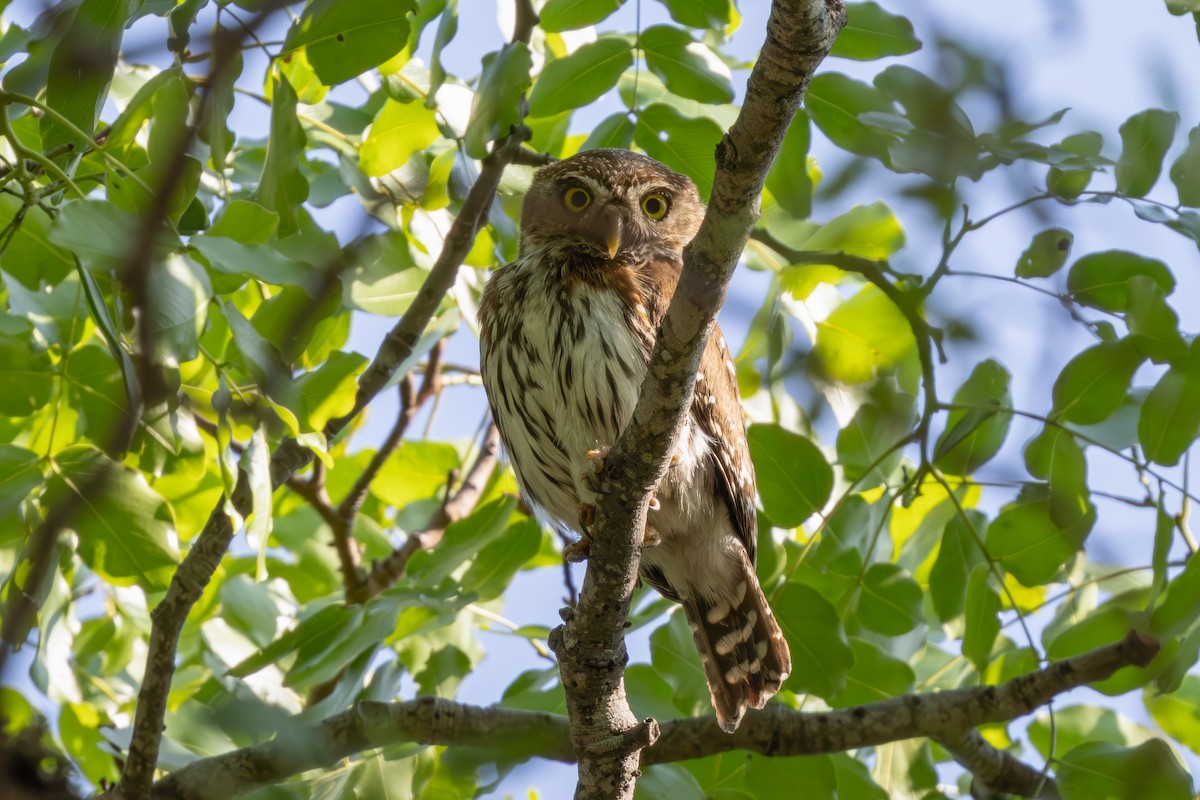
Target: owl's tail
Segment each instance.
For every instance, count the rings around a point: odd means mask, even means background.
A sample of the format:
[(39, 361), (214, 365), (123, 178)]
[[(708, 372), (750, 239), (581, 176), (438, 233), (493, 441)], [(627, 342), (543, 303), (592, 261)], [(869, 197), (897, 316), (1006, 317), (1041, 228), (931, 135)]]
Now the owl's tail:
[(733, 733), (738, 727), (747, 707), (759, 709), (776, 693), (792, 669), (789, 648), (759, 584), (753, 567), (743, 555), (743, 575), (732, 596), (722, 599), (686, 598), (683, 604), (705, 672), (718, 722), (724, 732)]

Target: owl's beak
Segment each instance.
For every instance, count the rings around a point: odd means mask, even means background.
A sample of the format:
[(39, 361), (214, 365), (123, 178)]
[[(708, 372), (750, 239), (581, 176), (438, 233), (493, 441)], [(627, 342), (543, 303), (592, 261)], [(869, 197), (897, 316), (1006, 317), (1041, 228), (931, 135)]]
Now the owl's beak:
[(620, 210), (612, 206), (608, 206), (601, 210), (599, 225), (601, 236), (610, 258), (614, 258), (621, 248), (624, 230), (623, 216)]

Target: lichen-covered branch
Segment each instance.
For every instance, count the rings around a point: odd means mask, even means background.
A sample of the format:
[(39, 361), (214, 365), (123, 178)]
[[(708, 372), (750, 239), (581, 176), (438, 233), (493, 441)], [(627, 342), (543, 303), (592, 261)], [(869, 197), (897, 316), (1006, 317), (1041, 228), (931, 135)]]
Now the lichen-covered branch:
[[(1001, 751), (980, 748), (972, 731), (981, 724), (1010, 721), (1026, 715), (1070, 689), (1104, 680), (1125, 666), (1146, 666), (1160, 648), (1157, 642), (1133, 631), (1121, 641), (996, 685), (905, 696), (857, 707), (824, 712), (798, 712), (775, 702), (746, 716), (735, 735), (723, 734), (712, 716), (661, 723), (642, 722), (605, 741), (618, 750), (638, 748), (641, 766), (686, 760), (738, 749), (774, 756), (811, 755), (844, 751), (918, 737), (937, 738), (993, 791), (1033, 791), (1041, 774)], [(562, 715), (467, 705), (434, 697), (393, 704), (364, 702), (317, 725), (288, 729), (275, 740), (198, 761), (156, 783), (152, 795), (157, 800), (212, 800), (228, 798), (375, 747), (404, 742), (456, 746), (486, 745), (500, 760), (538, 757), (567, 762), (575, 760), (568, 723)]]
[[(632, 420), (606, 458), (606, 474), (614, 489), (600, 499), (589, 563), (578, 603), (550, 639), (558, 658), (572, 724), (573, 743), (580, 760), (576, 798), (632, 798), (642, 738), (626, 735), (645, 726), (633, 716), (625, 696), (622, 671), (627, 660), (623, 630), (637, 574), (638, 549), (645, 523), (647, 498), (661, 479), (691, 399), (700, 358), (730, 280), (756, 218), (765, 177), (812, 76), (846, 21), (842, 0), (775, 0), (768, 22), (765, 42), (749, 79), (745, 102), (736, 120), (717, 148), (714, 184), (705, 219), (694, 241), (686, 249), (680, 282), (664, 320)], [(629, 746), (612, 747), (614, 740)]]

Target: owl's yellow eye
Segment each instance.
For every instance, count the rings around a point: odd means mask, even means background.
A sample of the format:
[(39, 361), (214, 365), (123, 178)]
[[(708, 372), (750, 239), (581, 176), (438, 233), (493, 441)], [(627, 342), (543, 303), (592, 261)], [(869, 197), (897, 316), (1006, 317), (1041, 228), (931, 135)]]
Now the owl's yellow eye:
[(590, 204), (592, 200), (591, 194), (586, 189), (576, 186), (567, 189), (562, 196), (565, 207), (569, 210), (576, 213), (580, 213), (586, 209)]
[(667, 199), (662, 193), (651, 193), (644, 196), (641, 201), (641, 207), (645, 214), (652, 220), (657, 221), (662, 219), (666, 216), (669, 206)]

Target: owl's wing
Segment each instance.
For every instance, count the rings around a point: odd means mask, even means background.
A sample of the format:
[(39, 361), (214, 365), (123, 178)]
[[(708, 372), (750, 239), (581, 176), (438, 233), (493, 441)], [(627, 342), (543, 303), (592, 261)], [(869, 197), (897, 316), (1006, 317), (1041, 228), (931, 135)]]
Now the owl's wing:
[(703, 354), (692, 406), (692, 414), (702, 430), (713, 443), (712, 455), (716, 468), (716, 488), (718, 495), (725, 499), (736, 532), (745, 547), (751, 564), (755, 564), (757, 526), (755, 500), (756, 496), (755, 477), (747, 441), (744, 415), (739, 400), (734, 362), (719, 326), (715, 326)]

